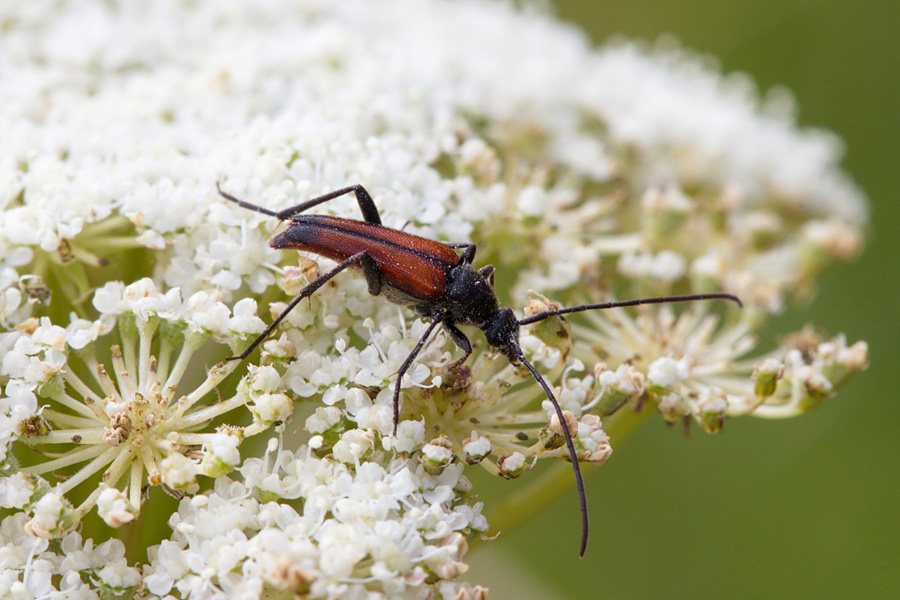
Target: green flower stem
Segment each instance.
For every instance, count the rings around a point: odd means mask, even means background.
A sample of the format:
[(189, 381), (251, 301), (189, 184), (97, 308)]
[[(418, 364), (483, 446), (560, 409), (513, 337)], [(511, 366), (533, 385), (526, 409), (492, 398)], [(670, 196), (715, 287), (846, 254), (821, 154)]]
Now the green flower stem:
[[(555, 461), (550, 467), (546, 468), (542, 474), (501, 501), (492, 505), (485, 513), (493, 532), (507, 532), (527, 521), (550, 504), (574, 483), (571, 466), (567, 462)], [(654, 413), (654, 406), (645, 406), (639, 413), (624, 407), (613, 415), (604, 419), (604, 429), (610, 437), (610, 442), (614, 449), (618, 447), (631, 432), (650, 414)], [(587, 463), (581, 463), (586, 475), (593, 470)], [(480, 538), (473, 541), (473, 548), (483, 542)]]

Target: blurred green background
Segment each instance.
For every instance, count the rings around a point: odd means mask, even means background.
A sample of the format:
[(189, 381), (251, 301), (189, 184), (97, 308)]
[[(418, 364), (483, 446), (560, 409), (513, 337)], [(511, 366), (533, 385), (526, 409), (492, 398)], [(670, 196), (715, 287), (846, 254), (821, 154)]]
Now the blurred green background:
[(582, 27), (598, 45), (613, 34), (652, 41), (671, 33), (686, 47), (717, 57), (724, 72), (745, 71), (764, 90), (777, 85), (791, 89), (797, 100), (800, 126), (829, 128), (844, 139), (847, 150), (843, 165), (870, 197), (872, 214), (869, 244), (861, 260), (829, 270), (810, 304), (796, 306), (770, 324), (769, 339), (811, 323), (828, 333), (846, 332), (849, 341), (869, 341), (871, 366), (811, 415), (783, 422), (746, 418), (729, 420), (722, 434), (711, 436), (698, 431), (688, 439), (652, 417), (616, 451), (608, 464), (586, 475), (593, 530), (586, 559), (578, 560), (579, 516), (574, 488), (567, 491), (534, 521), (472, 551), (472, 581), (489, 584), (493, 600), (536, 598), (670, 599), (741, 598), (900, 598), (900, 365), (891, 368), (889, 360), (900, 360), (900, 262), (896, 237), (900, 224), (896, 189), (900, 180), (900, 3), (896, 0), (769, 0), (673, 2), (669, 0), (556, 0), (557, 15)]

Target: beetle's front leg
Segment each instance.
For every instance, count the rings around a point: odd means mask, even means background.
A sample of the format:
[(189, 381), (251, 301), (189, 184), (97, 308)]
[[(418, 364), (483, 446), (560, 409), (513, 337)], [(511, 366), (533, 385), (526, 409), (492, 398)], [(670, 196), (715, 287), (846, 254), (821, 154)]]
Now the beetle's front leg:
[(449, 365), (447, 369), (456, 369), (464, 363), (472, 353), (472, 346), (470, 341), (466, 335), (459, 329), (455, 325), (451, 320), (444, 320), (443, 327), (456, 345), (463, 350), (464, 355)]

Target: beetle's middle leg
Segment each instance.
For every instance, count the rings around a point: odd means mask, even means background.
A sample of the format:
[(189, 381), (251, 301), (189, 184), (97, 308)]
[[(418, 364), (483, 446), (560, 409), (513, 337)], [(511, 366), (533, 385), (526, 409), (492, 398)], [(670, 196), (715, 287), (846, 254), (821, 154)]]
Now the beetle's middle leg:
[(396, 436), (397, 429), (399, 422), (399, 398), (402, 379), (414, 360), (437, 325), (444, 321), (445, 314), (440, 312), (432, 316), (432, 321), (421, 338), (402, 364), (397, 373), (394, 385), (393, 400), (393, 435)]
[(242, 354), (226, 358), (226, 360), (243, 360), (257, 348), (274, 330), (287, 315), (305, 298), (309, 297), (339, 273), (356, 264), (360, 264), (369, 286), (369, 291), (376, 295), (381, 288), (381, 275), (376, 263), (366, 251), (361, 251), (342, 262), (304, 287), (299, 293), (273, 321), (252, 343)]

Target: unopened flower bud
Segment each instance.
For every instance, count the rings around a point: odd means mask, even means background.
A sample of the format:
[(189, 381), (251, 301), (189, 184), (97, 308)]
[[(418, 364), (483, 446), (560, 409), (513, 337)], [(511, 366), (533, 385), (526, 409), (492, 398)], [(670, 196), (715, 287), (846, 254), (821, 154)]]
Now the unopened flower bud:
[(124, 493), (120, 490), (115, 488), (106, 488), (99, 495), (97, 501), (98, 514), (106, 523), (112, 527), (117, 528), (134, 520), (137, 512), (137, 509), (131, 505)]
[(527, 463), (524, 454), (517, 452), (513, 452), (512, 454), (502, 457), (498, 460), (498, 466), (501, 476), (507, 479), (512, 479), (521, 475), (527, 467)]
[(784, 367), (782, 363), (774, 359), (770, 358), (756, 366), (751, 377), (756, 380), (755, 388), (755, 392), (757, 396), (764, 398), (771, 396), (775, 391), (778, 380), (782, 378), (784, 371)]
[(442, 435), (423, 446), (420, 461), (428, 473), (434, 475), (439, 475), (444, 469), (455, 461), (455, 457), (450, 440), (446, 436)]
[(489, 438), (484, 436), (480, 436), (473, 430), (471, 437), (464, 440), (463, 445), (463, 449), (465, 460), (470, 465), (476, 464), (480, 462), (490, 454), (492, 450), (492, 445)]

